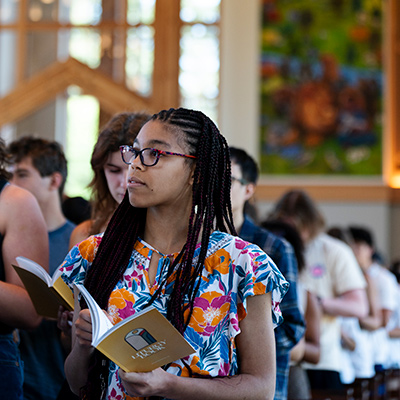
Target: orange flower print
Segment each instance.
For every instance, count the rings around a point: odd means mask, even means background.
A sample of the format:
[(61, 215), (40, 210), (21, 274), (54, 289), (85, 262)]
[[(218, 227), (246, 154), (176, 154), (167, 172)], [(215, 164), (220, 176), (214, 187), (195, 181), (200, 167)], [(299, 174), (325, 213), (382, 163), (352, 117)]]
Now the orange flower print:
[(133, 314), (133, 307), (135, 300), (133, 293), (123, 288), (122, 289), (114, 290), (111, 294), (109, 301), (108, 308), (108, 312), (113, 319), (113, 323), (115, 324), (119, 322), (129, 316)]
[(258, 282), (254, 283), (254, 294), (257, 295), (258, 295), (266, 293), (266, 285), (261, 282)]
[(82, 257), (88, 261), (88, 262), (92, 262), (96, 253), (98, 247), (101, 241), (101, 237), (98, 237), (92, 236), (82, 242), (78, 244), (79, 251)]
[(225, 275), (229, 273), (229, 269), (231, 262), (231, 258), (229, 253), (224, 249), (220, 249), (210, 256), (205, 260), (205, 268), (207, 272), (211, 273), (215, 270), (216, 270), (222, 274)]
[[(211, 374), (207, 371), (201, 370), (197, 365), (197, 364), (200, 360), (199, 356), (194, 356), (190, 362), (190, 366), (191, 372), (193, 376), (198, 375), (209, 375)], [(184, 377), (188, 377), (190, 376), (188, 367), (183, 367), (177, 363), (173, 363), (172, 362), (171, 367), (179, 368), (181, 372), (180, 372), (179, 376)]]
[(134, 246), (135, 250), (139, 252), (142, 255), (147, 258), (149, 257), (149, 255), (150, 249), (147, 247), (142, 243), (138, 240), (136, 242)]
[(215, 328), (225, 316), (229, 313), (230, 307), (230, 297), (222, 295), (217, 292), (207, 292), (196, 298), (192, 316), (189, 325), (197, 332), (207, 336), (211, 335)]

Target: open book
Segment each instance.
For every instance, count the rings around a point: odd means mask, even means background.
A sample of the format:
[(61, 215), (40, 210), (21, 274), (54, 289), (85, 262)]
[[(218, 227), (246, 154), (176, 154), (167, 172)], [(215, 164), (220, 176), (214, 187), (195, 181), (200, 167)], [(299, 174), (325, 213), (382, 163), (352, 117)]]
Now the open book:
[(56, 270), (52, 278), (44, 268), (32, 260), (25, 257), (16, 257), (17, 265), (13, 265), (24, 285), (33, 303), (37, 313), (42, 316), (50, 318), (57, 318), (58, 311), (60, 304), (69, 310), (73, 310), (74, 304), (74, 300), (72, 291), (62, 279), (60, 270)]
[(195, 351), (179, 332), (157, 309), (150, 307), (138, 312), (114, 325), (100, 308), (85, 287), (77, 284), (75, 292), (76, 299), (81, 292), (91, 313), (92, 323), (92, 345), (96, 348), (126, 372), (147, 372), (191, 354)]

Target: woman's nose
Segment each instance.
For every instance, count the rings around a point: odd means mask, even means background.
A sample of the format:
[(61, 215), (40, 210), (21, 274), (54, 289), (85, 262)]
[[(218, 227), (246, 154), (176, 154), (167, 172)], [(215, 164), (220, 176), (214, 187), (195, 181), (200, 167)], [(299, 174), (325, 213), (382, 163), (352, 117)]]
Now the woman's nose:
[(131, 158), (129, 167), (133, 168), (131, 169), (141, 168), (143, 164), (142, 165), (141, 159), (139, 153), (135, 158), (133, 157)]

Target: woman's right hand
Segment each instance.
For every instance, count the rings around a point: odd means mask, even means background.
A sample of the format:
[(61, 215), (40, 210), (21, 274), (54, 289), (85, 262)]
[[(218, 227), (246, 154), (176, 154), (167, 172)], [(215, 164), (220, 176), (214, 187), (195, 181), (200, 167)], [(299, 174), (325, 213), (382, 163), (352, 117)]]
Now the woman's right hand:
[(90, 311), (87, 309), (82, 309), (79, 313), (77, 320), (75, 322), (75, 331), (76, 339), (78, 343), (81, 347), (91, 347), (92, 337), (92, 325)]

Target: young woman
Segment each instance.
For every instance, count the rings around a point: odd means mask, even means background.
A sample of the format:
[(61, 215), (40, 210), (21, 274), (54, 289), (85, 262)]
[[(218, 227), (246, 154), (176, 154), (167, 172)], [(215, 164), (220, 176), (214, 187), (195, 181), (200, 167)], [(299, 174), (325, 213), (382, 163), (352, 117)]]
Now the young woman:
[(95, 399), (103, 398), (101, 391), (105, 389), (107, 399), (157, 396), (170, 399), (273, 399), (275, 376), (275, 362), (273, 326), (280, 322), (279, 302), (287, 289), (287, 283), (269, 257), (258, 248), (227, 232), (235, 233), (230, 203), (230, 187), (231, 179), (229, 149), (225, 140), (213, 122), (201, 112), (184, 109), (170, 109), (156, 114), (141, 129), (132, 146), (122, 146), (123, 159), (130, 165), (128, 175), (128, 193), (114, 214), (104, 234), (91, 237), (73, 248), (62, 266), (63, 276), (68, 284), (83, 282), (99, 305), (109, 313), (111, 319), (116, 322), (151, 305), (159, 310), (180, 331), (196, 350), (194, 354), (147, 373), (125, 373), (109, 362), (91, 346), (91, 320), (89, 310), (75, 310), (73, 330), (73, 346), (65, 365), (67, 378), (72, 389), (86, 398)]
[(124, 197), (126, 190), (126, 181), (128, 166), (122, 161), (119, 149), (121, 145), (131, 145), (136, 137), (140, 129), (151, 116), (145, 113), (124, 112), (114, 115), (111, 119), (100, 132), (91, 157), (91, 164), (94, 174), (93, 178), (89, 186), (92, 191), (91, 207), (92, 211), (92, 215), (91, 219), (83, 222), (74, 229), (70, 238), (70, 247), (76, 244), (90, 236), (104, 231), (110, 218)]

